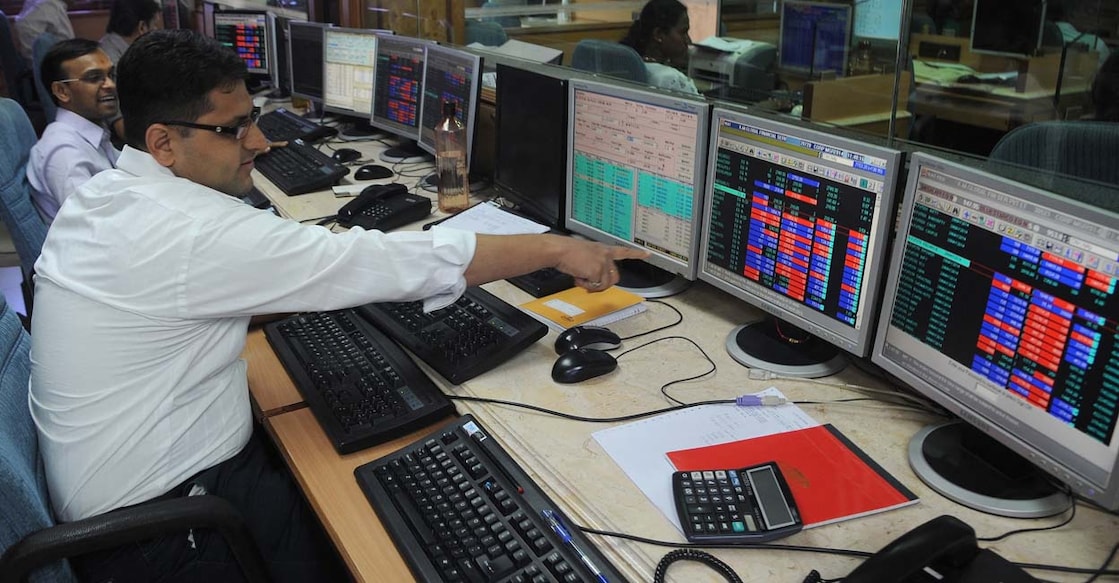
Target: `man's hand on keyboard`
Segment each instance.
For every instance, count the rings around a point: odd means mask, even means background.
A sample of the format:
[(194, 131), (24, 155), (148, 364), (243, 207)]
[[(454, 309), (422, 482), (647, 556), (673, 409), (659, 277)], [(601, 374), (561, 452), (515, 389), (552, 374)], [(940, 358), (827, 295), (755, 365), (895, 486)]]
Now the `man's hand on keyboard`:
[(285, 147), (288, 145), (288, 141), (270, 141), (264, 152), (266, 153), (270, 152), (272, 148), (277, 147)]

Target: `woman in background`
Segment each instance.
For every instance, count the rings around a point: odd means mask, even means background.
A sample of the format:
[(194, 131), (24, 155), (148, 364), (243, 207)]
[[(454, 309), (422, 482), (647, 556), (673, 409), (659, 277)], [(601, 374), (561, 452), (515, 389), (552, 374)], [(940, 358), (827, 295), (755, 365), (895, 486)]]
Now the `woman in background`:
[(678, 0), (649, 0), (632, 26), (620, 43), (631, 47), (644, 59), (650, 85), (676, 91), (699, 94), (695, 84), (684, 72), (688, 66), (690, 40), (689, 33), (690, 23), (686, 7)]

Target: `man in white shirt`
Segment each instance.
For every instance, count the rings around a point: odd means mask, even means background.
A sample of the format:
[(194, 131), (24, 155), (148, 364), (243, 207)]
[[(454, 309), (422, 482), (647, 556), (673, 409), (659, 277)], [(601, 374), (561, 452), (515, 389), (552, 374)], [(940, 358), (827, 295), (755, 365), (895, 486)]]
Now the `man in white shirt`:
[[(643, 252), (548, 235), (484, 236), (446, 228), (388, 234), (358, 229), (339, 234), (258, 211), (234, 198), (252, 188), (253, 158), (270, 146), (255, 124), (256, 111), (244, 83), (245, 67), (236, 55), (213, 40), (185, 30), (156, 31), (138, 39), (120, 61), (120, 96), (128, 143), (116, 168), (93, 177), (60, 209), (36, 266), (36, 311), (33, 320), (30, 407), (37, 426), (54, 510), (61, 520), (70, 521), (155, 499), (204, 491), (227, 498), (243, 512), (276, 581), (340, 581), (347, 577), (288, 473), (253, 430), (242, 350), (251, 315), (345, 308), (375, 301), (423, 300), (429, 310), (450, 304), (466, 287), (551, 266), (574, 276), (578, 284), (594, 292), (617, 282), (616, 259), (645, 257)], [(87, 580), (139, 581), (192, 576), (223, 581), (238, 575), (227, 548), (217, 534), (195, 531), (72, 561)]]
[(136, 39), (150, 31), (162, 28), (162, 12), (160, 4), (154, 0), (115, 0), (110, 10), (109, 19), (106, 29), (106, 33), (99, 41), (101, 47), (109, 57), (114, 64), (119, 61), (124, 52)]
[(19, 40), (19, 50), (30, 63), (33, 44), (37, 37), (45, 32), (50, 32), (62, 39), (70, 39), (76, 37), (68, 13), (68, 3), (64, 0), (26, 0), (15, 22), (15, 27)]
[(56, 118), (45, 130), (30, 152), (27, 174), (32, 190), (32, 202), (45, 222), (51, 223), (62, 203), (80, 186), (98, 172), (113, 167), (120, 153), (112, 146), (106, 121), (118, 114), (118, 106), (114, 66), (95, 41), (83, 39), (70, 39), (58, 43), (47, 52), (41, 66), (41, 78), (58, 107)]

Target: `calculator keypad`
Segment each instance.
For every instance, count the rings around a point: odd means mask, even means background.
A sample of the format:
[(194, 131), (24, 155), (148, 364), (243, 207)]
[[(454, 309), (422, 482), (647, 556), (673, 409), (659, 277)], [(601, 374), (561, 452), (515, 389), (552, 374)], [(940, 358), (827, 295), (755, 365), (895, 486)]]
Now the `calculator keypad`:
[(689, 533), (699, 535), (729, 535), (759, 530), (752, 512), (752, 493), (749, 483), (734, 470), (713, 470), (709, 471), (678, 472), (674, 476), (674, 488), (680, 497), (682, 511), (682, 525)]

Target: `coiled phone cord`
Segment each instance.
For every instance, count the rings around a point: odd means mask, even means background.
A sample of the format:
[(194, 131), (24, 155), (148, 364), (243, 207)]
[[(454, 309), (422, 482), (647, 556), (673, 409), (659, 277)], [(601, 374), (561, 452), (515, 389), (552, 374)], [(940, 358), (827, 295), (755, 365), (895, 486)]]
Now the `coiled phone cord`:
[(655, 569), (653, 583), (663, 583), (667, 570), (672, 563), (682, 560), (689, 560), (703, 563), (722, 575), (730, 583), (742, 583), (742, 579), (734, 572), (732, 568), (722, 561), (709, 553), (693, 549), (678, 549), (669, 552), (662, 557)]

